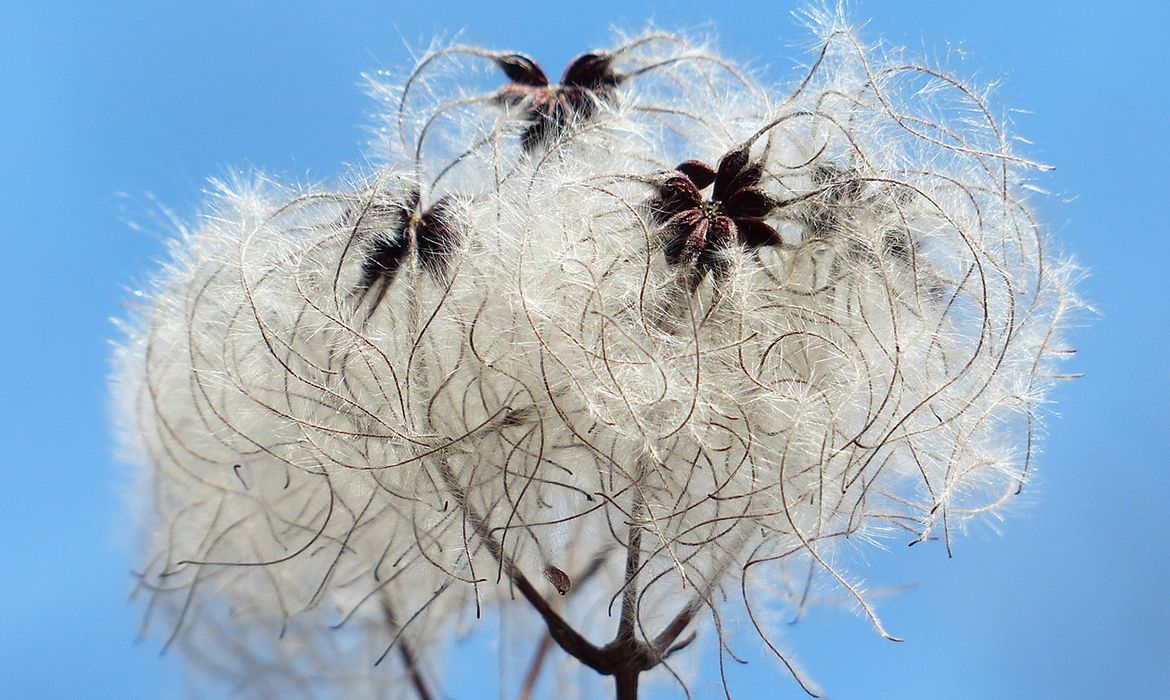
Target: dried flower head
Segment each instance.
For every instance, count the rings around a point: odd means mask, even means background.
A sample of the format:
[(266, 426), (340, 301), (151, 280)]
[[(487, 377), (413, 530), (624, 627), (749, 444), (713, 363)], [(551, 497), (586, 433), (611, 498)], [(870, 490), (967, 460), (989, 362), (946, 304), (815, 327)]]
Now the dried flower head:
[(605, 54), (587, 53), (573, 60), (566, 69), (560, 83), (552, 85), (536, 61), (520, 54), (507, 54), (495, 60), (511, 81), (498, 92), (498, 100), (504, 105), (520, 109), (530, 124), (520, 138), (525, 150), (533, 150), (575, 120), (588, 120), (592, 115), (598, 102), (610, 98), (624, 78), (612, 70), (613, 56)]
[[(145, 538), (141, 579), (150, 599), (149, 616), (200, 668), (262, 696), (323, 693), (429, 697), (439, 689), (442, 648), (488, 606), (537, 620), (549, 634), (515, 682), (530, 695), (554, 644), (565, 652), (564, 693), (589, 695), (592, 679), (612, 675), (620, 698), (635, 698), (640, 676), (684, 683), (680, 653), (698, 638), (721, 656), (754, 638), (782, 656), (769, 621), (813, 580), (839, 588), (889, 637), (853, 576), (841, 542), (907, 533), (909, 541), (945, 538), (967, 521), (1002, 507), (1027, 479), (1037, 415), (1062, 348), (1058, 331), (1072, 303), (1069, 264), (1052, 253), (1021, 192), (1033, 164), (1015, 155), (980, 94), (939, 71), (870, 53), (838, 17), (818, 17), (822, 44), (806, 75), (787, 93), (764, 88), (729, 62), (679, 36), (652, 33), (576, 59), (556, 86), (523, 54), (458, 47), (428, 53), (400, 86), (373, 85), (389, 111), (377, 169), (342, 188), (291, 190), (263, 181), (217, 185), (200, 224), (182, 234), (120, 350), (117, 377), (126, 442), (140, 470)], [(493, 93), (443, 77), (438, 65), (486, 59), (503, 69), (512, 83)], [(731, 635), (732, 621), (745, 622), (759, 637)]]
[[(693, 268), (692, 287), (712, 268), (718, 268), (723, 260), (722, 253), (737, 245), (749, 250), (770, 245), (778, 245), (782, 242), (775, 229), (761, 218), (777, 207), (777, 202), (758, 188), (763, 172), (762, 163), (749, 164), (749, 149), (745, 147), (722, 156), (717, 171), (696, 160), (682, 162), (668, 177), (649, 204), (652, 220), (662, 228), (666, 236), (663, 248), (667, 264)], [(701, 191), (713, 185), (711, 200), (704, 200)]]

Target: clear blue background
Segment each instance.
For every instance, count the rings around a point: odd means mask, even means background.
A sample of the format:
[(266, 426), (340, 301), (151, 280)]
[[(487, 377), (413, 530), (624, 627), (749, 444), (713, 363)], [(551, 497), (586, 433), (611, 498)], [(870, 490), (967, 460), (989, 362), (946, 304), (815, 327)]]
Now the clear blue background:
[[(120, 316), (130, 287), (154, 269), (168, 228), (154, 217), (148, 193), (186, 217), (197, 209), (204, 178), (251, 165), (294, 179), (326, 180), (360, 161), (372, 104), (358, 87), (360, 71), (404, 65), (412, 46), (466, 27), (466, 40), (527, 51), (552, 68), (583, 50), (610, 42), (609, 26), (689, 28), (710, 22), (728, 55), (763, 66), (771, 79), (791, 77), (810, 36), (790, 18), (788, 3), (679, 2), (655, 11), (626, 2), (502, 3), (360, 3), (343, 12), (301, 2), (270, 4), (224, 2), (20, 3), (0, 2), (0, 328), (0, 431), (0, 698), (178, 697), (183, 689), (176, 657), (158, 657), (159, 640), (133, 644), (140, 610), (127, 604), (132, 563), (120, 496), (126, 473), (112, 458), (106, 389), (111, 317)], [(1035, 481), (998, 535), (983, 527), (960, 542), (951, 561), (940, 547), (896, 548), (867, 574), (875, 584), (918, 582), (914, 589), (878, 601), (886, 626), (909, 641), (897, 646), (873, 636), (864, 620), (842, 611), (818, 610), (792, 629), (791, 647), (833, 698), (1170, 698), (1170, 609), (1165, 582), (1170, 571), (1170, 462), (1167, 458), (1170, 294), (1168, 98), (1170, 11), (1166, 2), (1111, 3), (918, 0), (889, 4), (858, 1), (852, 15), (871, 20), (862, 35), (908, 46), (978, 80), (1005, 78), (995, 103), (1032, 111), (1015, 117), (1016, 131), (1036, 141), (1026, 154), (1059, 167), (1041, 183), (1056, 194), (1036, 203), (1060, 240), (1093, 271), (1080, 289), (1101, 314), (1073, 335), (1080, 352), (1068, 368), (1088, 376), (1061, 388)], [(778, 665), (759, 660), (732, 675), (740, 698), (802, 697)], [(482, 679), (496, 672), (491, 656), (458, 647), (448, 689), (454, 697), (494, 697)], [(963, 64), (945, 57), (954, 46), (968, 53)], [(717, 688), (704, 682), (700, 698)]]

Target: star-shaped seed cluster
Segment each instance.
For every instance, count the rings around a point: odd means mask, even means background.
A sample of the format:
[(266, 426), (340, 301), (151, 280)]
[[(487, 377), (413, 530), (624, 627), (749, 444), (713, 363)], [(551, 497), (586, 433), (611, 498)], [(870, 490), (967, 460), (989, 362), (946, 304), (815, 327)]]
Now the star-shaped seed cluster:
[[(663, 250), (668, 265), (698, 270), (700, 279), (710, 270), (720, 271), (724, 265), (725, 253), (737, 245), (748, 251), (781, 243), (780, 234), (764, 219), (780, 204), (760, 188), (763, 172), (762, 164), (751, 162), (749, 145), (723, 155), (716, 170), (701, 161), (689, 160), (679, 164), (666, 178), (649, 204), (650, 215), (653, 222), (661, 226), (664, 232)], [(712, 186), (710, 199), (705, 199), (702, 192)]]
[(615, 89), (622, 81), (622, 76), (613, 69), (613, 57), (607, 54), (587, 53), (576, 58), (568, 65), (559, 83), (553, 85), (538, 63), (523, 54), (508, 54), (495, 60), (511, 82), (498, 91), (497, 100), (508, 107), (521, 110), (529, 124), (521, 135), (523, 150), (530, 151), (560, 133), (574, 120), (587, 121), (593, 114), (598, 102), (611, 99)]

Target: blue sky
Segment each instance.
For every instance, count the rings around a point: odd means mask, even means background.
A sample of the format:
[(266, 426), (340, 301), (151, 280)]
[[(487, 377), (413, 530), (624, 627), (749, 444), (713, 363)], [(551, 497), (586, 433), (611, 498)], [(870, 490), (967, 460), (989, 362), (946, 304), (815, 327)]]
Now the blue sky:
[[(784, 3), (678, 3), (654, 11), (634, 3), (597, 0), (581, 4), (444, 2), (439, 13), (415, 3), (358, 2), (342, 13), (302, 1), (268, 5), (212, 1), (99, 3), (7, 2), (0, 6), (0, 239), (7, 248), (0, 288), (4, 459), (0, 464), (5, 565), (0, 580), (0, 698), (179, 697), (183, 688), (176, 657), (159, 657), (159, 640), (134, 643), (140, 610), (127, 603), (134, 563), (121, 498), (126, 472), (113, 458), (106, 383), (110, 341), (130, 288), (156, 266), (167, 230), (155, 200), (187, 218), (198, 209), (204, 178), (254, 166), (293, 180), (328, 181), (361, 161), (372, 104), (359, 89), (360, 71), (400, 67), (410, 59), (405, 47), (464, 30), (466, 40), (529, 52), (551, 67), (610, 39), (609, 27), (716, 28), (726, 54), (759, 66), (774, 80), (791, 76), (810, 40)], [(947, 560), (942, 547), (896, 548), (866, 572), (872, 582), (918, 584), (879, 603), (885, 623), (907, 642), (894, 645), (873, 635), (865, 621), (845, 611), (817, 610), (791, 631), (791, 647), (833, 698), (1170, 698), (1170, 611), (1163, 583), (1170, 572), (1170, 459), (1160, 441), (1170, 430), (1170, 311), (1170, 140), (1167, 135), (1170, 5), (1161, 2), (1087, 3), (910, 0), (896, 4), (856, 1), (851, 14), (869, 21), (862, 36), (907, 46), (977, 81), (1002, 80), (994, 104), (1018, 109), (1015, 131), (1033, 141), (1026, 154), (1058, 167), (1040, 183), (1054, 194), (1035, 203), (1057, 239), (1092, 271), (1080, 289), (1099, 311), (1072, 334), (1079, 353), (1067, 368), (1087, 376), (1058, 389), (1037, 479), (1000, 529), (976, 528)], [(781, 669), (761, 660), (734, 673), (741, 698), (802, 697)], [(454, 697), (496, 697), (475, 692), (473, 662), (451, 683)]]

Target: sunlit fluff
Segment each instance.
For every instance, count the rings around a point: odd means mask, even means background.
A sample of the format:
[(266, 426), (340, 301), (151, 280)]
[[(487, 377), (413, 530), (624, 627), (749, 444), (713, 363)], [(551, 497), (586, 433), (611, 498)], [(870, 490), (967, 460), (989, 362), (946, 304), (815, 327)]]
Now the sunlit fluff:
[[(858, 605), (880, 634), (889, 636), (851, 573), (842, 543), (904, 533), (907, 540), (945, 539), (972, 517), (995, 511), (1023, 486), (1030, 468), (1036, 419), (1062, 348), (1057, 332), (1071, 303), (1069, 264), (1052, 253), (1021, 194), (1035, 165), (1013, 154), (982, 93), (932, 69), (868, 51), (839, 20), (818, 17), (820, 40), (804, 76), (776, 91), (689, 38), (657, 33), (626, 39), (557, 86), (515, 54), (456, 45), (428, 52), (404, 82), (370, 81), (385, 114), (373, 150), (379, 165), (336, 189), (284, 187), (262, 178), (214, 184), (199, 224), (181, 234), (126, 329), (115, 372), (123, 440), (136, 465), (143, 527), (142, 587), (150, 600), (148, 617), (201, 668), (258, 695), (422, 695), (439, 686), (443, 647), (487, 606), (517, 607), (531, 587), (599, 647), (614, 631), (649, 656), (642, 670), (683, 683), (673, 655), (695, 635), (734, 655), (729, 620), (754, 630), (783, 660), (769, 622), (811, 572)], [(756, 168), (737, 188), (722, 180), (747, 168)]]

